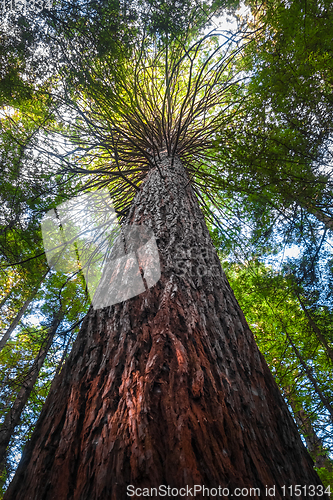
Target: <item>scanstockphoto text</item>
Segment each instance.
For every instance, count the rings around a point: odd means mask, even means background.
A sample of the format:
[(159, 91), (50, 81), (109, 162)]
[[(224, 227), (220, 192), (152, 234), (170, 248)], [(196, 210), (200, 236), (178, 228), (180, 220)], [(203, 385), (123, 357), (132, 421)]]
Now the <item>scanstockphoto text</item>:
[(7, 16), (12, 13), (22, 14), (24, 15), (28, 13), (28, 12), (32, 12), (36, 14), (44, 9), (50, 9), (52, 6), (52, 0), (0, 0), (0, 20), (2, 20)]
[(279, 489), (279, 494), (287, 498), (310, 498), (317, 499), (330, 497), (331, 493), (330, 485), (326, 488), (322, 485), (283, 485), (278, 489), (275, 484), (274, 486), (267, 485), (263, 488), (255, 487), (241, 487), (231, 488), (220, 486), (210, 488), (203, 485), (186, 486), (179, 488), (163, 485), (157, 487), (147, 488), (140, 488), (133, 485), (127, 485), (127, 497), (146, 497), (161, 498), (165, 497), (176, 498), (182, 497), (186, 498), (199, 497), (215, 498), (214, 497), (227, 499), (231, 497), (240, 498), (275, 498)]
[(173, 266), (177, 275), (183, 277), (190, 275), (203, 278), (202, 277), (206, 276), (211, 278), (219, 273), (220, 268), (218, 264), (213, 265), (212, 263), (216, 257), (216, 251), (213, 246), (208, 245), (204, 247), (194, 246), (186, 246), (182, 243), (177, 243), (175, 246), (175, 252), (172, 257), (173, 259)]

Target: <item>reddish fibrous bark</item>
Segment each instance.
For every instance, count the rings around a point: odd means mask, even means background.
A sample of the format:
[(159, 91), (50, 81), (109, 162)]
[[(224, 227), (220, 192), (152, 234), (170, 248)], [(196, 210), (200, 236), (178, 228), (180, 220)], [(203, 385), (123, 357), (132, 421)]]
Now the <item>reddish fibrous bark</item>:
[(4, 498), (10, 500), (125, 500), (128, 485), (151, 488), (167, 485), (177, 488), (196, 485), (235, 488), (260, 488), (260, 498), (265, 498), (265, 487), (276, 486), (275, 499), (290, 498), (288, 490), (282, 493), (282, 485), (317, 485), (321, 484), (286, 406), (267, 365), (257, 347), (253, 336), (223, 272), (197, 201), (180, 160), (164, 156), (156, 169), (152, 169), (134, 200), (128, 218), (128, 224), (144, 224), (154, 231), (159, 250), (162, 275), (157, 284), (134, 298), (100, 310), (90, 309), (66, 364), (54, 381), (33, 435), (25, 450), (17, 472)]

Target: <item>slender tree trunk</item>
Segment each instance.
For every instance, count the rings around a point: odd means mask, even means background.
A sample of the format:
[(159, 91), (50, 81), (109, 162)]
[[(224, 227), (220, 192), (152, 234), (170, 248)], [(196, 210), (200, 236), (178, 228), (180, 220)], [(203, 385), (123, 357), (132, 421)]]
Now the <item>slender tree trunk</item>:
[[(196, 199), (180, 161), (163, 157), (158, 169), (152, 169), (133, 203), (127, 222), (151, 226), (156, 237), (160, 255), (162, 275), (157, 284), (139, 295), (123, 302), (97, 311), (90, 309), (64, 367), (54, 381), (33, 435), (25, 450), (17, 472), (3, 500), (124, 500), (129, 497), (127, 486), (154, 488), (164, 485), (174, 488), (191, 488), (195, 485), (230, 488), (224, 498), (234, 498), (233, 488), (259, 488), (259, 490), (243, 497), (266, 498), (265, 488), (276, 486), (275, 499), (293, 498), (287, 489), (283, 496), (282, 485), (320, 485), (320, 481), (313, 469), (313, 463), (302, 443), (295, 424), (264, 360), (224, 274)], [(211, 495), (197, 493), (196, 498), (214, 498), (214, 489)], [(153, 490), (152, 498), (160, 498)], [(297, 498), (308, 498), (303, 494)]]
[(38, 290), (34, 289), (33, 293), (28, 297), (12, 321), (10, 325), (4, 334), (0, 341), (0, 351), (3, 349), (7, 342), (10, 337), (11, 333), (15, 330), (24, 314), (34, 298)]
[(0, 311), (10, 296), (12, 292), (12, 290), (9, 290), (2, 299), (0, 303)]
[(302, 309), (306, 316), (313, 331), (317, 337), (318, 339), (325, 348), (327, 353), (328, 358), (333, 362), (333, 350), (329, 345), (326, 339), (312, 318), (301, 297), (299, 293), (295, 292), (300, 304)]
[(46, 356), (52, 344), (53, 339), (59, 325), (63, 317), (61, 310), (59, 310), (55, 315), (51, 325), (48, 330), (44, 343), (41, 348), (23, 382), (20, 390), (10, 410), (7, 414), (4, 421), (1, 425), (0, 430), (0, 476), (2, 472), (5, 462), (6, 451), (12, 435), (21, 418), (21, 414), (28, 400), (32, 390), (35, 384), (41, 368), (44, 362)]
[(297, 424), (306, 442), (307, 448), (309, 451), (315, 462), (315, 466), (319, 468), (325, 467), (328, 472), (333, 472), (333, 468), (332, 463), (325, 452), (321, 439), (318, 437), (309, 417), (306, 413), (303, 408), (299, 408), (296, 403), (289, 386), (288, 388), (284, 388), (284, 391), (288, 399), (288, 401), (292, 409)]
[(33, 290), (20, 309), (15, 317), (12, 321), (9, 327), (4, 334), (0, 341), (0, 351), (3, 349), (11, 334), (15, 329), (18, 325), (23, 316), (28, 308), (35, 297), (47, 273), (42, 277), (42, 278), (38, 284)]
[(333, 228), (333, 218), (328, 216), (327, 215), (322, 213), (322, 211), (318, 210), (315, 209), (310, 206), (309, 208), (307, 205), (308, 204), (304, 204), (307, 209), (308, 207), (309, 212), (313, 214), (319, 221), (324, 223), (325, 227), (330, 230), (332, 230)]
[(325, 467), (328, 472), (333, 472), (333, 468), (332, 463), (325, 452), (322, 442), (316, 433), (309, 418), (303, 409), (299, 409), (295, 414), (296, 421), (300, 428), (306, 442), (309, 452), (313, 458), (315, 462), (315, 466), (319, 468)]
[(306, 374), (308, 378), (312, 384), (322, 403), (329, 413), (333, 423), (333, 407), (329, 399), (325, 396), (321, 390), (317, 381), (312, 372), (311, 368), (308, 366), (300, 352), (297, 348), (287, 331), (286, 332), (286, 336), (292, 347), (298, 359)]

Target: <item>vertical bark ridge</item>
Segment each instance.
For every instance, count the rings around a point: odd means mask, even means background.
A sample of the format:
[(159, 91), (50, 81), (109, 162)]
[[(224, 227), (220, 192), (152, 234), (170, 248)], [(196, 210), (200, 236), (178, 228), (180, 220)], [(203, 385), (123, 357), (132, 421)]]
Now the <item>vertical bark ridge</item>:
[[(289, 498), (287, 490), (283, 497), (281, 485), (314, 485), (321, 484), (290, 415), (223, 272), (200, 209), (180, 160), (176, 158), (174, 163), (164, 154), (158, 169), (151, 170), (140, 191), (134, 199), (128, 219), (129, 224), (144, 224), (153, 229), (159, 249), (162, 275), (158, 283), (138, 296), (116, 305), (96, 311), (90, 309), (67, 362), (53, 383), (34, 433), (4, 500), (124, 500), (127, 485), (152, 488), (163, 484), (178, 488), (200, 484), (208, 487), (249, 488), (260, 487), (264, 499), (265, 485), (276, 486), (276, 499)], [(51, 452), (54, 458), (47, 463)]]

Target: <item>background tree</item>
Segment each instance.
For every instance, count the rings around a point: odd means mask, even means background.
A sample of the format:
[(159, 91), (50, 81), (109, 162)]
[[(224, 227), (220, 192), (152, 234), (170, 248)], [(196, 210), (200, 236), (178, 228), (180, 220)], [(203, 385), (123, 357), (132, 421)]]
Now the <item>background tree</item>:
[(323, 334), (320, 338), (314, 330), (314, 323), (301, 306), (299, 299), (301, 291), (299, 286), (295, 288), (295, 277), (289, 274), (284, 276), (277, 271), (253, 259), (244, 266), (224, 262), (224, 268), (237, 297), (255, 335), (257, 344), (267, 360), (278, 384), (282, 389), (294, 414), (296, 422), (307, 443), (318, 468), (325, 468), (321, 472), (328, 485), (332, 480), (330, 460), (323, 461), (323, 451), (326, 445), (326, 455), (332, 448), (332, 434), (331, 430), (332, 420), (331, 393), (332, 361), (326, 347), (332, 344), (331, 327), (331, 311), (326, 307), (315, 307), (314, 313), (322, 327)]
[[(2, 421), (0, 428), (3, 473), (2, 478), (3, 485), (12, 475), (14, 457), (21, 453), (24, 442), (29, 438), (47, 394), (54, 374), (60, 371), (69, 351), (87, 308), (86, 300), (85, 285), (80, 275), (67, 276), (51, 273), (32, 303), (30, 307), (30, 314), (20, 325), (15, 336), (10, 339), (1, 353), (0, 360), (0, 368), (2, 377), (0, 414)], [(35, 324), (31, 324), (32, 319)]]

